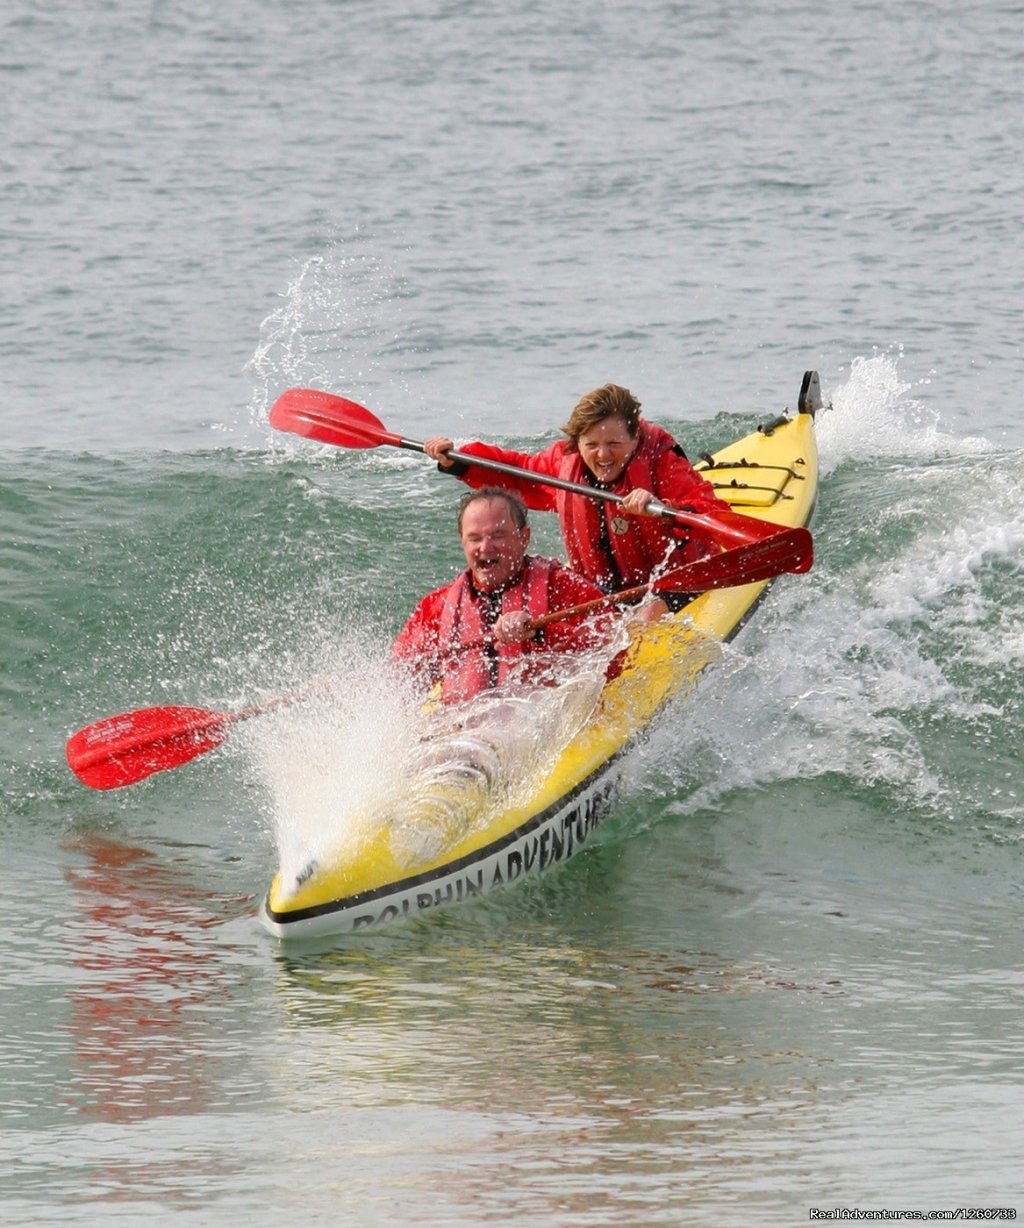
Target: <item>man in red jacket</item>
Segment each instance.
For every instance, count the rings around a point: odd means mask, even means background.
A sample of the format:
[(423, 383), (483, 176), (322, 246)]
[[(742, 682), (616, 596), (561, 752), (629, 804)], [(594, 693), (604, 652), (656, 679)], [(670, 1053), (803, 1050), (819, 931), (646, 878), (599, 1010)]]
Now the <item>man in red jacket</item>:
[(468, 567), (452, 582), (424, 596), (393, 644), (393, 660), (409, 663), (429, 685), (441, 681), (443, 702), (463, 701), (485, 689), (519, 681), (536, 681), (550, 671), (552, 653), (581, 653), (600, 647), (607, 640), (609, 619), (573, 615), (535, 630), (532, 619), (602, 597), (602, 590), (554, 560), (527, 555), (530, 534), (525, 506), (513, 492), (487, 486), (466, 495), (459, 505), (458, 528)]

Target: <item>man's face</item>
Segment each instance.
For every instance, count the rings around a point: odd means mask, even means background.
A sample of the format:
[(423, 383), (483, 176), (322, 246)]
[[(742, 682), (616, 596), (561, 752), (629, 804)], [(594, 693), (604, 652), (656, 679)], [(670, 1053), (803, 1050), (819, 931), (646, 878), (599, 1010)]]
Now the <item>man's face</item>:
[(479, 591), (491, 592), (501, 589), (517, 577), (522, 566), (530, 536), (529, 526), (517, 530), (505, 499), (478, 499), (469, 504), (463, 512), (461, 540), (466, 559), (475, 585)]

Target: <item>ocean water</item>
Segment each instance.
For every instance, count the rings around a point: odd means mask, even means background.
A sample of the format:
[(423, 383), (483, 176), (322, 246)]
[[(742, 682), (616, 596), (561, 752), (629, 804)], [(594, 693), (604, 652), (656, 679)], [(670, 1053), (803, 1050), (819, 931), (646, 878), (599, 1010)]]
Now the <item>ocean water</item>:
[[(808, 1222), (812, 1209), (1022, 1209), (1024, 756), (1024, 427), (1020, 416), (1024, 85), (1016, 3), (557, 4), (173, 3), (39, 4), (16, 0), (0, 16), (0, 396), (0, 838), (3, 848), (0, 998), (0, 1219), (8, 1223), (677, 1225)], [(803, 370), (814, 367), (831, 407), (818, 421), (822, 469), (812, 573), (782, 580), (742, 635), (628, 762), (621, 797), (595, 845), (546, 879), (361, 940), (282, 946), (260, 929), (254, 912), (295, 832), (273, 784), (339, 733), (329, 724), (283, 747), (252, 721), (204, 758), (119, 792), (90, 793), (68, 773), (63, 744), (73, 730), (112, 712), (177, 702), (233, 711), (336, 669), (351, 679), (344, 732), (351, 778), (388, 756), (377, 668), (415, 599), (458, 569), (453, 487), (420, 457), (391, 449), (339, 453), (270, 431), (268, 405), (288, 385), (321, 386), (361, 401), (401, 433), (547, 443), (582, 392), (609, 379), (626, 384), (695, 454), (718, 447), (795, 402)], [(557, 530), (541, 517), (534, 541), (557, 552)]]

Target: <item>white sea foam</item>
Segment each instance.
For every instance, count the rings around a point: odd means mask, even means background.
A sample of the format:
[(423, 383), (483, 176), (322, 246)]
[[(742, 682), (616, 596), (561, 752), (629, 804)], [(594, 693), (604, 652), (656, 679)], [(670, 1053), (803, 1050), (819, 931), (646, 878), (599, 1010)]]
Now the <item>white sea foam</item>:
[[(810, 576), (782, 578), (750, 629), (734, 643), (688, 701), (679, 723), (662, 722), (644, 762), (655, 770), (644, 786), (682, 797), (680, 770), (691, 781), (691, 791), (675, 805), (689, 811), (711, 804), (729, 791), (836, 772), (866, 787), (885, 785), (921, 804), (945, 808), (953, 788), (931, 727), (953, 723), (968, 731), (997, 718), (1016, 690), (1009, 681), (986, 688), (990, 670), (1009, 680), (1023, 658), (1024, 628), (1019, 598), (1024, 556), (1024, 453), (996, 451), (982, 439), (957, 437), (941, 430), (934, 416), (913, 400), (891, 357), (880, 355), (853, 363), (850, 380), (832, 393), (833, 407), (818, 419), (825, 473), (819, 499), (815, 566)], [(658, 770), (661, 763), (674, 765), (669, 780)]]
[(991, 446), (984, 438), (956, 436), (940, 428), (939, 414), (913, 395), (915, 387), (900, 376), (898, 359), (887, 353), (876, 352), (871, 356), (859, 356), (851, 361), (848, 380), (825, 393), (832, 407), (819, 415), (817, 427), (821, 471), (824, 478), (845, 461), (890, 458), (931, 458), (947, 453), (963, 455), (988, 451)]

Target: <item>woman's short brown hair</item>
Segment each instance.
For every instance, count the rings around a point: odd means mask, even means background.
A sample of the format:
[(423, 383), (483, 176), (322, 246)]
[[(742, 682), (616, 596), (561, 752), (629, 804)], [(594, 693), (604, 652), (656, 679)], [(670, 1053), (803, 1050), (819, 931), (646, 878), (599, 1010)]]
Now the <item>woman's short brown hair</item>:
[(640, 418), (640, 403), (627, 388), (610, 383), (589, 392), (582, 397), (561, 429), (569, 437), (565, 451), (577, 451), (579, 435), (609, 417), (618, 417), (624, 420), (630, 437), (635, 438), (639, 430)]

